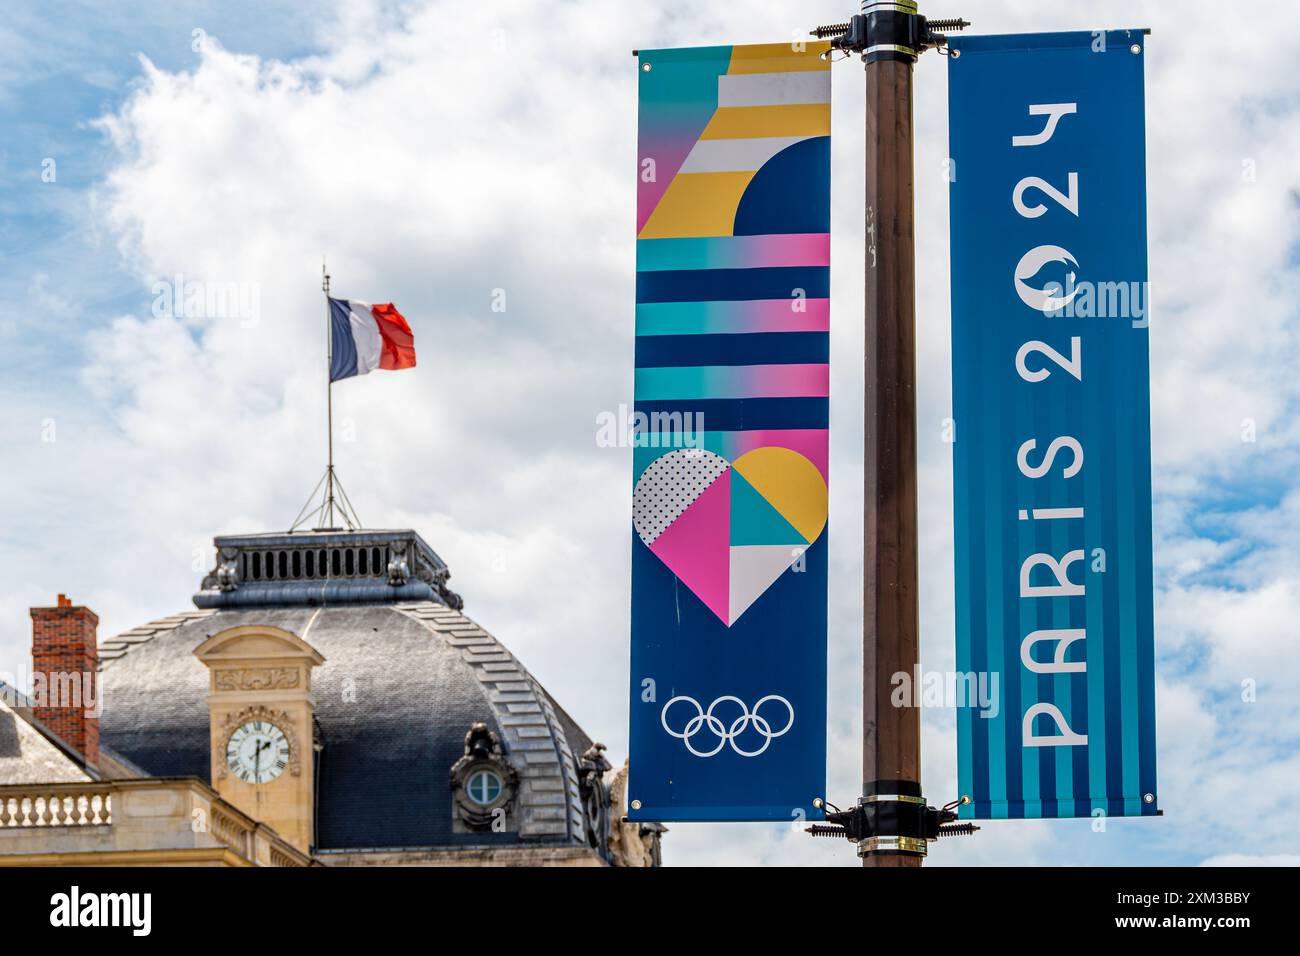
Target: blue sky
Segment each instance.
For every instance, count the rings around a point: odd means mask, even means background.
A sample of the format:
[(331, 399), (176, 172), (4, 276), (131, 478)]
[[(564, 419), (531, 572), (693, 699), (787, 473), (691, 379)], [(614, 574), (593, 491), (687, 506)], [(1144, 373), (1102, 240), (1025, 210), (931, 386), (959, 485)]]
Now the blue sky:
[[(6, 8), (0, 52), (0, 432), (5, 450), (0, 566), (0, 671), (18, 671), (29, 650), (28, 609), (63, 591), (98, 610), (107, 635), (187, 607), (217, 533), (285, 528), (323, 467), (321, 255), (327, 253), (340, 295), (398, 303), (417, 331), (419, 370), (346, 382), (335, 392), (339, 470), (367, 524), (416, 527), (448, 561), (469, 613), (504, 640), (591, 733), (625, 754), (629, 453), (596, 446), (596, 416), (630, 399), (635, 47), (780, 40), (844, 16), (844, 3), (614, 4), (465, 3), (441, 3), (279, 3), (17, 3)], [(933, 863), (1172, 864), (1234, 859), (1300, 864), (1300, 841), (1276, 811), (1299, 782), (1300, 458), (1299, 296), (1300, 88), (1285, 44), (1243, 45), (1221, 33), (1217, 3), (1000, 3), (926, 11), (975, 19), (978, 33), (1152, 26), (1147, 65), (1160, 764), (1162, 820), (1111, 821), (1103, 834), (1084, 821), (991, 824), (977, 837), (938, 846)], [(940, 438), (949, 405), (945, 64), (930, 56), (916, 68), (923, 654), (926, 669), (952, 668), (951, 449)], [(861, 75), (852, 63), (835, 69), (832, 524), (861, 526), (861, 377)], [(848, 532), (832, 536), (830, 794), (843, 804), (858, 786), (860, 557)], [(851, 849), (765, 825), (676, 825), (665, 843), (669, 863), (854, 863)], [(153, 314), (154, 284), (176, 275), (257, 288), (258, 319)], [(952, 711), (924, 713), (925, 789), (942, 801), (956, 790)], [(1278, 7), (1269, 29), (1280, 37), (1300, 27), (1300, 11)], [(57, 180), (42, 182), (44, 159), (56, 161)]]

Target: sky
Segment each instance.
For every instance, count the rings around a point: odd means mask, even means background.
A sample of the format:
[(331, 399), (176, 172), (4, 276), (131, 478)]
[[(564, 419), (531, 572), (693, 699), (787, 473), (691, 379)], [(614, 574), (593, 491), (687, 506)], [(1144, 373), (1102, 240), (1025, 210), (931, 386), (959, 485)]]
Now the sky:
[[(597, 417), (631, 401), (637, 47), (785, 41), (852, 13), (852, 2), (527, 2), (16, 2), (0, 24), (0, 649), (0, 673), (18, 673), (30, 658), (30, 608), (65, 593), (99, 612), (101, 638), (186, 608), (211, 560), (214, 534), (287, 529), (325, 467), (325, 350), (320, 268), (326, 255), (337, 296), (397, 303), (416, 331), (418, 369), (349, 380), (335, 388), (336, 466), (365, 525), (416, 528), (447, 562), (470, 615), (501, 639), (615, 760), (626, 755), (631, 452), (597, 443)], [(933, 848), (930, 864), (1105, 865), (1300, 864), (1300, 838), (1282, 813), (1300, 778), (1300, 491), (1300, 164), (1300, 74), (1287, 44), (1223, 29), (1221, 3), (987, 1), (965, 7), (945, 0), (921, 12), (975, 20), (974, 34), (1150, 26), (1146, 68), (1159, 765), (1163, 818), (1000, 822)], [(850, 60), (834, 67), (831, 454), (830, 572), (829, 796), (850, 804), (860, 783), (861, 539), (862, 449), (862, 67)], [(915, 67), (922, 658), (927, 671), (954, 667), (951, 448), (942, 433), (950, 409), (945, 60), (928, 54)], [(784, 824), (672, 824), (664, 846), (668, 864), (856, 864), (848, 841), (813, 840)], [(923, 711), (923, 782), (933, 803), (956, 798), (954, 710)], [(158, 290), (178, 281), (236, 284), (245, 307), (219, 315), (163, 307)], [(1274, 2), (1266, 18), (1276, 38), (1300, 32), (1300, 6)]]

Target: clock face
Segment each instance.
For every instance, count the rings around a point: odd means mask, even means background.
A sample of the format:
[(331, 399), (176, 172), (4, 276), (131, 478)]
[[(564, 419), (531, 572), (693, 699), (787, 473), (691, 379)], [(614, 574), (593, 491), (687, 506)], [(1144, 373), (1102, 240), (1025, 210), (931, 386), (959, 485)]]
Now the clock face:
[(256, 784), (268, 783), (279, 777), (288, 764), (290, 756), (289, 740), (281, 729), (267, 720), (254, 720), (240, 726), (229, 737), (226, 752), (228, 765), (232, 773), (247, 783)]

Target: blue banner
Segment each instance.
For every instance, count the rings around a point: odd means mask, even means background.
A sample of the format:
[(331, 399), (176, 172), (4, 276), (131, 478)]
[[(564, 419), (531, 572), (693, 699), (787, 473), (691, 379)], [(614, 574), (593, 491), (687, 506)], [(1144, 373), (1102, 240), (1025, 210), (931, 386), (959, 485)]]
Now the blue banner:
[(1140, 30), (952, 38), (949, 77), (957, 678), (958, 764), (963, 817), (992, 818), (1152, 815), (1157, 812), (1153, 647), (1152, 543), (1143, 63), (1147, 39)]
[(829, 372), (829, 211), (830, 63), (820, 57), (828, 45), (803, 43), (640, 51), (635, 396), (630, 426), (633, 453), (629, 818), (633, 820), (793, 820), (821, 818), (811, 801), (824, 794), (826, 751), (827, 495)]

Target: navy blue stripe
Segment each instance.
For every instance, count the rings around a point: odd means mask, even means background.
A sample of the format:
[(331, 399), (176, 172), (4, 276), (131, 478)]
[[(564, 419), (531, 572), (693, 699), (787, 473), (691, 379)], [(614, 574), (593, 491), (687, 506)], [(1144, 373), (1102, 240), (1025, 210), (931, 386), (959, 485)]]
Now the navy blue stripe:
[(825, 298), (829, 296), (829, 267), (820, 266), (735, 269), (657, 271), (637, 273), (636, 302), (642, 303), (696, 301), (734, 301), (772, 299), (792, 299), (800, 289), (806, 298)]
[(335, 381), (357, 375), (357, 353), (352, 331), (347, 301), (329, 298), (331, 326), (331, 351), (330, 380)]
[[(973, 541), (983, 548), (987, 533), (980, 520), (985, 511), (986, 475), (978, 454), (989, 440), (987, 420), (977, 414), (962, 418), (963, 441), (954, 446), (955, 474), (960, 473), (963, 479), (955, 479), (954, 488), (966, 517), (966, 543), (969, 548)], [(998, 671), (1001, 700), (996, 703), (1000, 712), (1006, 712), (1008, 696), (1011, 692), (1009, 677), (990, 661), (988, 643), (987, 576), (994, 571), (988, 561), (957, 560), (957, 573), (968, 575), (969, 605), (957, 611), (965, 615), (971, 671), (978, 675)], [(971, 777), (972, 797), (989, 797), (991, 793), (991, 735), (1000, 722), (971, 715)], [(959, 359), (977, 346), (974, 342), (953, 347), (954, 365), (954, 410), (966, 407), (966, 395), (976, 377), (976, 364)], [(974, 549), (964, 550), (959, 547), (956, 554), (970, 555), (976, 553)], [(953, 334), (955, 339), (960, 333), (955, 327)]]
[[(1140, 486), (1134, 504), (1134, 542), (1136, 611), (1138, 726), (1131, 731), (1139, 736), (1139, 789), (1142, 794), (1157, 794), (1156, 765), (1156, 735), (1154, 702), (1154, 604), (1145, 597), (1154, 594), (1152, 553), (1149, 549), (1152, 533), (1151, 499), (1145, 492), (1149, 486), (1151, 471), (1150, 417), (1141, 417), (1134, 424), (1134, 475)], [(1143, 341), (1141, 349), (1130, 357), (1130, 366), (1127, 373), (1135, 384), (1136, 409), (1150, 409), (1150, 395), (1148, 343)], [(1144, 801), (1141, 805), (1143, 815), (1154, 815), (1158, 810), (1158, 802), (1149, 804)]]
[[(1118, 801), (1118, 815), (1125, 815), (1124, 797), (1131, 796), (1131, 783), (1124, 780), (1123, 753), (1124, 734), (1136, 731), (1124, 725), (1123, 697), (1121, 683), (1123, 646), (1121, 636), (1119, 611), (1121, 604), (1120, 577), (1131, 570), (1117, 568), (1115, 564), (1119, 551), (1115, 544), (1127, 530), (1120, 525), (1118, 507), (1115, 495), (1106, 495), (1105, 528), (1102, 540), (1106, 547), (1108, 574), (1094, 576), (1101, 578), (1104, 596), (1102, 629), (1106, 644), (1105, 653), (1106, 744), (1107, 794)], [(1089, 375), (1096, 380), (1098, 395), (1120, 395), (1113, 361), (1094, 362), (1094, 371)], [(1113, 427), (1099, 427), (1100, 447), (1097, 461), (1115, 462), (1117, 454), (1117, 429)], [(1111, 479), (1105, 478), (1102, 485), (1104, 490)]]
[(772, 429), (827, 428), (829, 419), (829, 400), (825, 398), (748, 398), (744, 399), (711, 399), (691, 401), (641, 401), (634, 404), (635, 411), (648, 413), (661, 412), (695, 413), (702, 416), (701, 430), (714, 431)]
[[(1089, 746), (1071, 747), (1073, 774), (1073, 793), (1075, 805), (1071, 815), (1077, 817), (1089, 817), (1092, 809), (1089, 800), (1092, 790), (1090, 775)], [(1088, 680), (1072, 679), (1070, 683), (1072, 712), (1074, 716), (1074, 724), (1081, 728), (1075, 732), (1087, 735), (1089, 731)], [(1070, 600), (1069, 627), (1087, 629), (1088, 607), (1085, 600)], [(1089, 567), (1091, 560), (1085, 533), (1080, 529), (1072, 539), (1071, 548), (1077, 543), (1084, 549), (1083, 579), (1088, 587), (1094, 586)], [(1086, 660), (1087, 640), (1085, 640), (1082, 660)], [(1061, 483), (1068, 480), (1061, 478)]]
[[(991, 374), (997, 365), (998, 340), (993, 334), (975, 335), (980, 343), (979, 363), (976, 367), (974, 389), (967, 394), (965, 404), (955, 412), (959, 424), (990, 407), (1015, 410), (1014, 426), (1009, 416), (998, 425), (988, 426), (1003, 452), (1002, 461), (1014, 461), (1008, 455), (1017, 445), (1015, 438), (1028, 418), (1030, 426), (1026, 434), (1038, 434), (1033, 428), (1032, 409), (1016, 399), (1018, 377)], [(1022, 819), (1026, 817), (1026, 802), (1040, 800), (1041, 792), (1028, 789), (1025, 780), (1025, 750), (1023, 742), (1023, 715), (1034, 701), (1025, 701), (1018, 641), (1003, 638), (999, 666), (1009, 686), (1010, 706), (1003, 713), (1001, 724), (1003, 740), (1005, 788), (1009, 818)], [(985, 535), (1005, 515), (1014, 514), (1029, 479), (1013, 477), (1008, 481), (1005, 472), (997, 469), (984, 475), (990, 486), (986, 500), (1000, 500), (1000, 515), (985, 517)], [(1004, 633), (1019, 634), (1022, 618), (1018, 586), (1013, 588), (1003, 583), (991, 600), (1001, 601)], [(1018, 566), (1023, 559), (1018, 528), (1014, 531), (1002, 523), (1003, 565)], [(993, 568), (990, 573), (1005, 582), (1005, 571)], [(1039, 763), (1044, 760), (1042, 747), (1039, 751)], [(1042, 814), (1041, 807), (1033, 812), (1034, 817)]]
[[(1038, 793), (1024, 793), (1024, 800), (1042, 800), (1041, 817), (1056, 817), (1056, 747), (1038, 747)], [(1029, 434), (1040, 436), (1055, 436), (1050, 395), (1041, 394), (1032, 404), (1033, 429)], [(1032, 600), (1030, 614), (1036, 631), (1054, 627), (1051, 609), (1052, 602), (1068, 598), (1039, 598)], [(1034, 702), (1045, 702), (1059, 705), (1055, 697), (1055, 675), (1039, 673), (1032, 678), (1035, 696)], [(1028, 500), (1035, 503), (1050, 497), (1050, 479), (1021, 478), (1021, 484), (1029, 487)], [(1050, 524), (1044, 523), (1038, 526), (1030, 525), (1034, 550), (1052, 553)], [(1019, 662), (1019, 649), (1015, 640), (1007, 640), (1006, 645), (1008, 671), (1016, 668)], [(1038, 717), (1039, 734), (1056, 735), (1062, 732), (1051, 718)], [(1018, 590), (1006, 587), (1003, 594), (1018, 600)], [(1012, 514), (1014, 498), (1009, 498), (1008, 514)], [(1003, 381), (1011, 385), (1013, 377), (1005, 374)], [(1016, 394), (1013, 387), (1003, 393)]]
[(787, 332), (775, 333), (715, 334), (668, 336), (644, 336), (636, 339), (635, 367), (732, 366), (783, 364), (818, 364), (829, 362), (829, 335), (824, 332)]

